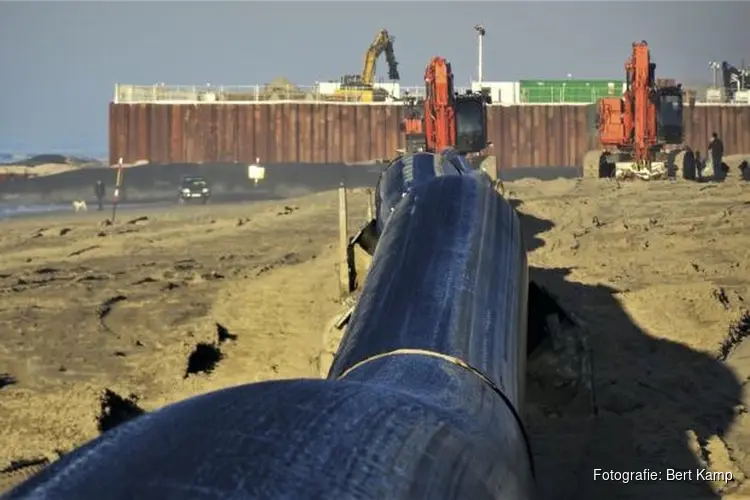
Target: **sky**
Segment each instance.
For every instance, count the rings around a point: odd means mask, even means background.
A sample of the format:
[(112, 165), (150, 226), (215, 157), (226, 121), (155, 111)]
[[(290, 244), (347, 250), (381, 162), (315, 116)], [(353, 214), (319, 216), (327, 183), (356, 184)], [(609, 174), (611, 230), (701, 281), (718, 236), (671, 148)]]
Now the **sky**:
[[(108, 106), (116, 83), (147, 84), (158, 83), (194, 85), (260, 85), (282, 75), (299, 85), (311, 85), (316, 81), (338, 80), (343, 74), (360, 73), (364, 52), (379, 29), (386, 28), (394, 37), (402, 85), (420, 85), (426, 63), (437, 54), (451, 61), (457, 86), (468, 82), (477, 75), (477, 41), (473, 26), (479, 22), (485, 26), (484, 81), (512, 81), (523, 79), (603, 78), (624, 79), (623, 65), (633, 40), (649, 41), (658, 77), (675, 78), (685, 83), (708, 82), (713, 79), (707, 63), (725, 60), (739, 66), (744, 56), (750, 64), (750, 2), (611, 2), (390, 2), (382, 1), (316, 2), (138, 2), (134, 1), (66, 2), (0, 1), (0, 151), (98, 154), (107, 151)], [(387, 77), (386, 64), (379, 63), (378, 76)]]

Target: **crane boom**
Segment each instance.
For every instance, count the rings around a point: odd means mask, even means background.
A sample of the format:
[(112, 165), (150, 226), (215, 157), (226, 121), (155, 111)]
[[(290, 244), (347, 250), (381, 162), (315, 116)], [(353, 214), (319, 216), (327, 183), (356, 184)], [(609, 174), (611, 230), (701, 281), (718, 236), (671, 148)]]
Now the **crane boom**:
[(384, 52), (385, 54), (389, 69), (389, 79), (394, 80), (399, 80), (398, 64), (396, 60), (393, 47), (394, 37), (390, 36), (386, 29), (382, 29), (376, 36), (374, 40), (366, 52), (365, 56), (363, 69), (361, 75), (361, 82), (366, 85), (371, 86), (374, 82), (377, 60)]

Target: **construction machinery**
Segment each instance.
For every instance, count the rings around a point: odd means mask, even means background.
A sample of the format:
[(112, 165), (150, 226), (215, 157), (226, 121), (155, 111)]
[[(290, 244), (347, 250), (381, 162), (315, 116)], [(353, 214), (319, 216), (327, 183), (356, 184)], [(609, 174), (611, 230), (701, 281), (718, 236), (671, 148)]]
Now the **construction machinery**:
[(656, 65), (651, 62), (649, 46), (646, 41), (632, 43), (632, 54), (625, 64), (626, 76), (626, 87), (622, 97), (606, 97), (599, 100), (595, 123), (600, 149), (586, 153), (584, 160), (584, 176), (628, 178), (637, 177), (645, 180), (672, 177), (681, 171), (684, 178), (694, 180), (696, 176), (693, 152), (682, 145), (684, 139), (683, 122), (683, 90), (679, 84), (658, 85), (655, 76)]
[(426, 147), (426, 140), (424, 128), (424, 101), (416, 97), (407, 95), (403, 98), (404, 104), (404, 117), (400, 125), (400, 131), (404, 134), (405, 144), (404, 152), (414, 152), (425, 151)]
[[(437, 154), (459, 163), (462, 169), (474, 170), (467, 160), (467, 156), (481, 152), (487, 148), (490, 143), (487, 137), (487, 105), (492, 101), (487, 93), (467, 91), (464, 95), (454, 92), (454, 80), (450, 63), (441, 57), (433, 57), (427, 66), (425, 72), (426, 95), (422, 100), (406, 97), (406, 114), (400, 126), (406, 137), (406, 148), (398, 150), (399, 156), (390, 162), (389, 166), (409, 156), (420, 152)], [(347, 265), (349, 275), (348, 292), (353, 293), (358, 287), (357, 267), (355, 247), (359, 247), (371, 256), (374, 251), (376, 236), (378, 230), (376, 218), (371, 218), (352, 239), (348, 238)], [(485, 171), (489, 175), (493, 182), (497, 182), (497, 176)], [(381, 174), (381, 183), (386, 175)]]
[(722, 82), (727, 102), (743, 103), (744, 104), (750, 103), (750, 68), (745, 68), (743, 63), (743, 68), (739, 69), (726, 61), (721, 62)]
[(451, 148), (462, 155), (480, 152), (488, 146), (487, 133), (487, 106), (492, 100), (486, 93), (468, 91), (464, 94), (455, 93), (451, 65), (443, 57), (433, 57), (425, 71), (426, 98), (419, 100), (407, 100), (405, 116), (400, 129), (405, 135), (406, 147), (403, 152), (410, 153), (419, 151), (438, 152)]
[(393, 47), (394, 39), (384, 28), (378, 33), (366, 52), (362, 72), (358, 75), (346, 75), (342, 78), (341, 85), (334, 93), (333, 98), (338, 100), (361, 102), (384, 101), (391, 95), (388, 91), (374, 88), (374, 80), (376, 72), (376, 64), (380, 55), (384, 53), (387, 61), (389, 79), (396, 82), (400, 77)]

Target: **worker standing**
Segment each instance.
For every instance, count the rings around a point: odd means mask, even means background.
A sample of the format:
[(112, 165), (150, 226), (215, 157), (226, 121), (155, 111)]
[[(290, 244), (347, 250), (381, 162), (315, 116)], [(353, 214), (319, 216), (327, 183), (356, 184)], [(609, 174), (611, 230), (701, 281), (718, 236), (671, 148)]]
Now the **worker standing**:
[(704, 159), (703, 159), (699, 150), (694, 151), (694, 161), (696, 176), (696, 180), (700, 182), (704, 180), (703, 178), (704, 172), (705, 167), (706, 167)]
[(713, 169), (713, 177), (715, 181), (719, 182), (723, 181), (725, 177), (725, 173), (722, 166), (722, 162), (724, 150), (723, 143), (716, 132), (714, 132), (709, 143), (708, 148), (709, 157), (711, 161)]
[(105, 196), (105, 186), (102, 180), (98, 180), (95, 185), (95, 194), (97, 199), (98, 207), (98, 211), (103, 211), (103, 200)]

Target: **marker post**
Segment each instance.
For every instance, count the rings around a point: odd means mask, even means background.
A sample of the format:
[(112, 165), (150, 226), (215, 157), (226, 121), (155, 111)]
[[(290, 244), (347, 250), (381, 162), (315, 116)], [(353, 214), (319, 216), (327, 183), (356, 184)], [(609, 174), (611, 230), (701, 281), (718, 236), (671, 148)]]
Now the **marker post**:
[(116, 211), (119, 200), (120, 194), (120, 190), (122, 181), (123, 173), (123, 159), (124, 158), (120, 157), (118, 162), (117, 171), (116, 182), (113, 199), (112, 216), (111, 220), (114, 225), (116, 218)]

